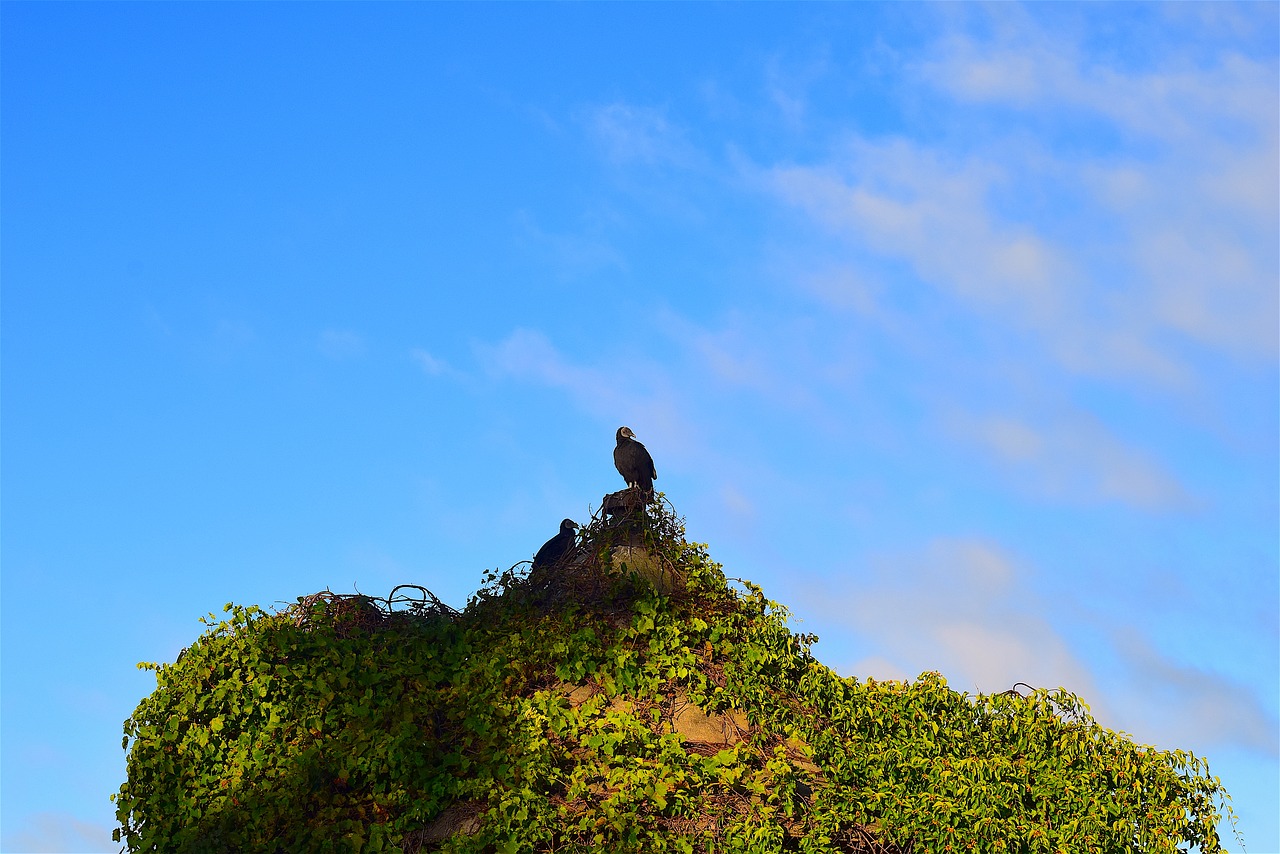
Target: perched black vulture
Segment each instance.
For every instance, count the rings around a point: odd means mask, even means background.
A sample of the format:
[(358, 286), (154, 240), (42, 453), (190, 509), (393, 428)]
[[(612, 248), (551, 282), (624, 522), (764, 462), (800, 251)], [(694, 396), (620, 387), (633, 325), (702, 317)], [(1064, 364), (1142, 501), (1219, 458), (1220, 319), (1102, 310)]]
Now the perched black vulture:
[(546, 542), (539, 550), (533, 560), (532, 569), (537, 569), (554, 565), (559, 562), (573, 545), (575, 541), (577, 524), (572, 519), (564, 519), (561, 524), (559, 533)]
[(651, 456), (643, 444), (635, 440), (635, 435), (629, 427), (624, 426), (619, 428), (616, 435), (617, 443), (614, 452), (614, 457), (616, 468), (629, 486), (639, 487), (647, 496), (653, 493), (653, 482), (657, 477), (656, 470)]

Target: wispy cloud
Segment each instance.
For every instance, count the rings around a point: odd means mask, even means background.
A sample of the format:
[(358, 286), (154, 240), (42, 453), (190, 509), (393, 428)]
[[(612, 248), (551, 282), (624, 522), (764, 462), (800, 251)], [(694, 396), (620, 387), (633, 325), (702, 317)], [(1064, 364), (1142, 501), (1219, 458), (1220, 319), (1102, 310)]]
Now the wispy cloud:
[[(1142, 377), (1177, 383), (1185, 368), (1151, 339), (1149, 323), (1106, 295), (1091, 292), (1087, 273), (1065, 248), (1038, 231), (1034, 224), (1001, 218), (988, 200), (997, 188), (1014, 180), (1007, 167), (975, 158), (954, 158), (904, 139), (886, 143), (854, 141), (836, 163), (819, 166), (779, 166), (769, 171), (777, 196), (808, 214), (862, 256), (887, 255), (905, 260), (922, 281), (943, 291), (972, 313), (974, 320), (1006, 325), (1016, 332), (1038, 336), (1049, 354), (1064, 368), (1083, 373)], [(843, 298), (841, 292), (828, 290), (828, 297)]]
[(16, 852), (73, 852), (77, 854), (89, 854), (96, 851), (105, 854), (118, 851), (120, 846), (111, 839), (112, 828), (79, 819), (69, 814), (46, 812), (26, 817), (24, 825), (14, 832), (5, 834), (4, 850)]
[[(771, 403), (792, 407), (810, 407), (818, 404), (814, 381), (822, 380), (817, 369), (820, 360), (807, 351), (806, 343), (812, 344), (813, 325), (802, 316), (772, 316), (765, 318), (737, 311), (731, 312), (714, 324), (700, 324), (668, 311), (661, 314), (656, 325), (666, 336), (677, 351), (685, 354), (683, 373), (696, 372), (699, 386), (711, 392), (746, 390)], [(796, 382), (801, 375), (811, 382)]]
[(1150, 739), (1164, 745), (1189, 744), (1230, 745), (1275, 756), (1280, 749), (1280, 721), (1263, 707), (1254, 689), (1210, 670), (1181, 663), (1160, 652), (1145, 638), (1130, 627), (1113, 630), (1113, 642), (1125, 666), (1129, 682), (1115, 693), (1125, 718), (1141, 725)]
[(571, 396), (582, 407), (601, 415), (616, 411), (625, 401), (627, 396), (619, 386), (615, 378), (600, 370), (573, 364), (539, 331), (527, 329), (517, 329), (495, 345), (481, 345), (480, 358), (492, 374), (533, 382), (562, 390)]
[(695, 147), (688, 141), (685, 131), (669, 119), (664, 109), (618, 102), (592, 109), (589, 114), (588, 125), (596, 141), (602, 146), (607, 158), (616, 165), (638, 164), (651, 167), (669, 165), (688, 167), (700, 159)]
[(1222, 133), (1223, 125), (1210, 129), (1199, 123), (1206, 116), (1259, 128), (1266, 124), (1260, 97), (1276, 88), (1273, 69), (1235, 53), (1224, 53), (1214, 65), (1194, 67), (1180, 58), (1161, 67), (1129, 68), (1090, 57), (1075, 39), (1046, 31), (1019, 10), (1007, 10), (999, 16), (1008, 20), (989, 37), (980, 39), (961, 33), (946, 37), (915, 67), (921, 79), (962, 101), (1011, 105), (1042, 114), (1070, 109), (1100, 115), (1126, 132), (1168, 140), (1183, 138), (1198, 140)]
[(1104, 500), (1122, 502), (1146, 509), (1187, 508), (1194, 501), (1178, 480), (1147, 452), (1123, 442), (1095, 418), (1081, 413), (1057, 417), (1042, 425), (1034, 425), (1018, 415), (1007, 414), (978, 416), (954, 411), (946, 422), (954, 435), (981, 448), (1020, 478), (1029, 490), (1039, 495), (1072, 500)]
[(593, 365), (568, 359), (541, 331), (521, 328), (516, 330), (495, 345), (483, 344), (476, 346), (480, 360), (492, 376), (513, 379), (558, 389), (565, 394), (583, 411), (607, 421), (644, 423), (649, 436), (657, 433), (669, 439), (668, 447), (686, 447), (696, 432), (679, 413), (675, 391), (670, 385), (666, 369), (643, 357), (619, 352), (601, 352)]
[(787, 129), (798, 132), (804, 130), (810, 109), (808, 91), (817, 82), (828, 76), (833, 68), (826, 50), (821, 49), (806, 60), (798, 61), (779, 55), (774, 56), (764, 65), (764, 91), (776, 115)]
[(1181, 60), (1135, 71), (1089, 59), (1074, 42), (1020, 20), (1020, 26), (1003, 28), (989, 41), (957, 36), (946, 39), (920, 68), (924, 80), (966, 102), (1016, 107), (1039, 120), (1057, 114), (1059, 126), (1069, 126), (1073, 120), (1100, 118), (1136, 142), (1125, 155), (1057, 156), (1058, 164), (1096, 191), (1094, 201), (1109, 209), (1126, 240), (1116, 249), (1139, 277), (1138, 286), (1148, 290), (1145, 301), (1158, 325), (1244, 357), (1273, 358), (1277, 351), (1276, 317), (1277, 234), (1280, 223), (1280, 148), (1277, 137), (1280, 97), (1275, 65), (1228, 52), (1197, 66)]
[[(698, 460), (705, 464), (717, 451), (708, 441), (706, 424), (694, 417), (699, 395), (705, 393), (698, 372), (684, 365), (663, 362), (625, 347), (603, 349), (586, 359), (569, 357), (542, 332), (522, 327), (495, 344), (481, 343), (476, 346), (479, 362), (492, 377), (554, 389), (565, 395), (578, 410), (615, 428), (623, 423), (633, 427), (651, 449), (662, 448), (662, 460)], [(671, 463), (659, 463), (660, 474)]]
[(424, 373), (430, 376), (439, 376), (449, 372), (450, 368), (446, 362), (434, 356), (424, 348), (416, 347), (410, 350), (410, 357)]
[(813, 612), (842, 623), (863, 637), (867, 655), (841, 670), (857, 677), (909, 679), (926, 670), (940, 670), (958, 690), (1001, 691), (1020, 681), (1039, 687), (1062, 687), (1085, 698), (1103, 724), (1132, 733), (1139, 740), (1162, 745), (1233, 746), (1274, 755), (1277, 750), (1277, 720), (1264, 708), (1256, 690), (1211, 670), (1180, 663), (1160, 651), (1137, 628), (1103, 623), (1088, 641), (1091, 651), (1087, 660), (1066, 629), (1079, 617), (1058, 619), (1052, 615), (1087, 610), (1087, 602), (1050, 601), (1033, 589), (1034, 569), (995, 543), (981, 538), (937, 539), (921, 551), (877, 557), (868, 570), (846, 588), (810, 591), (806, 598)]
[(338, 329), (325, 329), (318, 337), (317, 347), (324, 356), (336, 361), (342, 361), (355, 358), (363, 354), (365, 345), (363, 337), (353, 331)]
[[(842, 618), (871, 641), (873, 656), (851, 666), (856, 675), (898, 678), (903, 674), (939, 669), (962, 689), (989, 692), (1004, 690), (1019, 681), (1045, 687), (1064, 686), (1078, 693), (1093, 695), (1094, 679), (1057, 629), (1043, 615), (1043, 608), (1026, 583), (1027, 568), (995, 544), (981, 539), (939, 539), (917, 554), (883, 556), (873, 563), (870, 577), (860, 578), (856, 589), (827, 591), (813, 602), (814, 609)], [(869, 669), (887, 665), (883, 673)]]
[[(919, 75), (967, 115), (986, 106), (1003, 110), (989, 123), (971, 122), (972, 134), (940, 143), (852, 136), (820, 162), (775, 164), (762, 170), (763, 185), (844, 246), (849, 267), (867, 269), (879, 259), (904, 260), (922, 282), (953, 298), (979, 321), (1034, 335), (1058, 365), (1075, 374), (1182, 386), (1194, 374), (1187, 344), (1250, 361), (1273, 360), (1280, 351), (1277, 331), (1280, 211), (1280, 147), (1277, 136), (1279, 96), (1274, 66), (1227, 54), (1208, 66), (1135, 71), (1091, 61), (1059, 33), (1051, 37), (1024, 20), (988, 40), (951, 36), (916, 66)], [(1085, 132), (1081, 128), (1103, 129), (1088, 136), (1111, 144), (1056, 145)], [(827, 288), (824, 295), (849, 302), (862, 297)], [(1052, 199), (1052, 219), (1037, 200)]]
[(611, 270), (627, 270), (627, 264), (623, 255), (610, 241), (597, 221), (602, 217), (593, 217), (586, 227), (579, 231), (557, 232), (548, 231), (538, 225), (528, 213), (522, 213), (519, 217), (519, 228), (524, 241), (532, 250), (552, 267), (562, 279), (576, 279)]

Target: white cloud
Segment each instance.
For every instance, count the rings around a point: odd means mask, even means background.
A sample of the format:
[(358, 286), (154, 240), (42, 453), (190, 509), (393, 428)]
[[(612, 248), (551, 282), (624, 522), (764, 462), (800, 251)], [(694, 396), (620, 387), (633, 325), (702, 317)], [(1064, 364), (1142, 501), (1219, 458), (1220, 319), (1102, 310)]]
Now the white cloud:
[[(1239, 122), (1251, 127), (1266, 125), (1266, 93), (1275, 91), (1274, 68), (1229, 51), (1220, 53), (1215, 64), (1195, 67), (1181, 54), (1167, 55), (1161, 65), (1144, 68), (1124, 68), (1113, 62), (1099, 61), (1086, 52), (1075, 33), (1041, 28), (1022, 9), (996, 13), (1002, 19), (991, 38), (977, 39), (960, 33), (943, 39), (914, 67), (921, 80), (963, 102), (1001, 104), (1039, 113), (1075, 111), (1102, 116), (1122, 131), (1169, 141), (1180, 138), (1203, 139), (1206, 133), (1219, 134), (1224, 122)], [(1207, 129), (1201, 122), (1211, 116), (1218, 124)]]
[(659, 327), (675, 343), (684, 348), (690, 357), (686, 365), (698, 368), (705, 379), (714, 381), (717, 389), (746, 388), (772, 399), (784, 399), (790, 404), (805, 393), (790, 379), (791, 370), (787, 363), (793, 353), (787, 345), (794, 344), (800, 337), (793, 321), (774, 317), (769, 336), (763, 336), (758, 323), (737, 312), (732, 313), (714, 328), (694, 323), (671, 312), (665, 312), (659, 319)]
[[(745, 392), (755, 397), (750, 406), (766, 405), (769, 411), (784, 410), (794, 413), (797, 426), (822, 433), (843, 428), (843, 404), (855, 393), (865, 368), (862, 344), (850, 336), (848, 326), (841, 317), (833, 324), (829, 316), (813, 317), (808, 312), (764, 310), (742, 311), (733, 309), (712, 322), (699, 323), (670, 311), (661, 313), (657, 327), (670, 341), (674, 352), (682, 356), (675, 377), (691, 406), (701, 406), (703, 418), (716, 418), (722, 413), (708, 402), (726, 406)], [(815, 279), (813, 289), (834, 286), (829, 282)]]
[(1158, 6), (1161, 17), (1173, 24), (1182, 24), (1200, 34), (1206, 34), (1235, 41), (1258, 37), (1274, 41), (1275, 25), (1274, 4), (1251, 4), (1204, 2), (1200, 3), (1171, 3)]
[(606, 422), (631, 426), (645, 437), (656, 438), (666, 452), (687, 453), (700, 445), (700, 431), (686, 420), (677, 401), (679, 392), (671, 386), (667, 370), (644, 356), (618, 351), (597, 353), (593, 366), (577, 363), (567, 358), (541, 331), (518, 328), (496, 345), (481, 344), (477, 348), (480, 360), (492, 375), (555, 388), (566, 394), (579, 409)]
[(578, 232), (558, 233), (548, 232), (535, 223), (527, 213), (522, 213), (518, 220), (522, 235), (535, 253), (548, 262), (562, 279), (576, 279), (606, 271), (627, 269), (626, 259), (603, 235), (602, 220), (608, 221), (607, 217), (595, 216), (584, 231)]
[(686, 139), (684, 131), (669, 120), (664, 110), (618, 102), (594, 109), (589, 116), (589, 126), (596, 139), (603, 147), (607, 158), (617, 165), (638, 164), (651, 167), (665, 165), (689, 166), (698, 159), (697, 151)]
[(773, 112), (787, 129), (798, 132), (804, 130), (810, 109), (808, 92), (814, 84), (830, 74), (832, 65), (825, 49), (821, 49), (800, 62), (780, 55), (772, 57), (765, 65), (764, 76), (765, 93), (773, 108)]
[(826, 591), (811, 604), (814, 610), (842, 620), (867, 637), (875, 651), (864, 663), (875, 666), (874, 676), (940, 670), (957, 689), (997, 693), (1021, 681), (1039, 687), (1062, 687), (1085, 696), (1096, 694), (1093, 677), (1056, 628), (1043, 616), (1044, 606), (1025, 584), (1026, 569), (996, 545), (980, 539), (938, 539), (921, 553), (879, 559), (869, 578), (860, 579), (856, 589)]
[(1030, 568), (993, 543), (982, 539), (937, 539), (922, 551), (881, 557), (871, 562), (871, 569), (846, 589), (808, 591), (808, 606), (814, 613), (842, 623), (862, 635), (869, 653), (844, 671), (853, 676), (896, 679), (911, 678), (924, 671), (939, 670), (957, 690), (996, 692), (1022, 682), (1038, 687), (1061, 687), (1082, 697), (1102, 724), (1131, 733), (1136, 740), (1163, 746), (1233, 746), (1274, 756), (1277, 751), (1277, 720), (1262, 704), (1256, 690), (1213, 671), (1181, 663), (1158, 651), (1147, 637), (1131, 626), (1105, 625), (1090, 634), (1092, 650), (1087, 663), (1051, 615), (1080, 608), (1085, 602), (1050, 601), (1032, 590)]
[(362, 337), (358, 334), (349, 330), (327, 329), (320, 334), (317, 345), (322, 354), (331, 359), (340, 361), (358, 357), (364, 353), (364, 342)]
[(438, 376), (450, 371), (448, 364), (434, 356), (424, 349), (415, 347), (411, 349), (410, 356), (423, 372), (431, 376)]
[(528, 381), (557, 388), (567, 393), (581, 406), (594, 414), (605, 415), (623, 409), (629, 396), (620, 388), (615, 376), (598, 370), (573, 364), (540, 332), (528, 329), (517, 329), (496, 345), (481, 347), (481, 358), (491, 372), (497, 375)]
[[(1280, 98), (1274, 65), (1227, 53), (1201, 68), (1170, 59), (1170, 68), (1131, 70), (1088, 59), (1067, 34), (1041, 32), (1015, 9), (985, 42), (962, 36), (943, 40), (916, 68), (921, 78), (955, 101), (966, 117), (987, 104), (1001, 108), (997, 119), (940, 143), (855, 136), (819, 162), (777, 165), (763, 171), (764, 183), (775, 196), (820, 225), (845, 251), (846, 265), (862, 270), (878, 259), (905, 260), (915, 275), (990, 326), (1030, 335), (1059, 366), (1075, 374), (1184, 387), (1194, 373), (1187, 344), (1248, 361), (1272, 362), (1280, 352), (1276, 317), (1280, 310), (1280, 147), (1277, 136)], [(1061, 137), (1090, 140), (1084, 145), (1057, 146)]]
[[(1159, 326), (1180, 331), (1200, 341), (1248, 357), (1274, 359), (1277, 349), (1277, 234), (1280, 221), (1280, 146), (1276, 143), (1280, 96), (1275, 65), (1225, 51), (1214, 64), (1190, 68), (1185, 61), (1170, 60), (1167, 68), (1128, 71), (1086, 60), (1069, 41), (1024, 25), (1012, 37), (988, 44), (961, 38), (946, 41), (937, 58), (923, 66), (924, 76), (937, 86), (967, 100), (1014, 103), (1035, 114), (1074, 109), (1100, 117), (1142, 140), (1160, 143), (1140, 160), (1133, 154), (1118, 164), (1061, 161), (1087, 179), (1101, 176), (1102, 200), (1125, 214), (1119, 222), (1133, 249), (1131, 259), (1149, 291), (1147, 302)], [(974, 77), (1016, 83), (1017, 92), (971, 84)]]
[(971, 430), (975, 437), (999, 455), (1009, 460), (1022, 461), (1041, 458), (1046, 442), (1041, 434), (1027, 425), (1013, 418), (996, 416), (972, 424)]
[(1274, 131), (1255, 144), (1231, 146), (1212, 140), (1160, 163), (1085, 164), (1079, 168), (1081, 181), (1101, 207), (1099, 213), (1115, 223), (1118, 241), (1117, 259), (1135, 282), (1130, 307), (1148, 314), (1153, 331), (1169, 331), (1242, 360), (1273, 359), (1280, 350), (1275, 319), (1280, 310), (1277, 282), (1280, 264), (1280, 152)]
[(956, 160), (906, 140), (882, 144), (855, 141), (836, 164), (815, 167), (783, 166), (770, 171), (773, 190), (784, 200), (809, 214), (860, 255), (869, 253), (906, 259), (920, 279), (950, 295), (981, 319), (1037, 336), (1048, 353), (1063, 367), (1081, 373), (1143, 377), (1178, 382), (1185, 369), (1151, 339), (1150, 322), (1092, 287), (1086, 270), (1064, 249), (1028, 224), (1006, 220), (992, 211), (989, 196), (1012, 180), (1005, 167), (975, 159)]
[(719, 492), (725, 512), (743, 522), (754, 522), (758, 514), (758, 510), (753, 501), (740, 490), (730, 485), (724, 485)]
[(885, 303), (884, 285), (860, 270), (845, 266), (825, 270), (803, 276), (799, 284), (822, 302), (834, 308), (851, 312), (859, 316), (876, 319), (883, 325), (888, 325), (888, 307)]
[(957, 437), (977, 445), (1008, 466), (1033, 493), (1056, 498), (1117, 501), (1148, 509), (1185, 508), (1193, 502), (1185, 488), (1150, 455), (1123, 442), (1097, 420), (1084, 414), (1060, 415), (1043, 426), (1034, 426), (1019, 416), (1005, 414), (978, 416), (955, 412), (947, 418), (947, 426)]
[(12, 833), (5, 833), (4, 851), (33, 853), (40, 852), (63, 852), (67, 854), (112, 854), (120, 850), (120, 845), (111, 840), (112, 828), (79, 819), (69, 814), (46, 812), (26, 817), (24, 826)]
[[(658, 325), (674, 342), (668, 346), (661, 335), (643, 338), (644, 352), (630, 349), (621, 341), (583, 357), (566, 354), (540, 330), (517, 329), (496, 344), (477, 344), (478, 359), (492, 377), (557, 390), (578, 410), (614, 429), (624, 424), (632, 427), (658, 460), (661, 490), (675, 472), (695, 469), (707, 474), (708, 481), (724, 485), (711, 493), (718, 517), (726, 512), (743, 525), (760, 514), (756, 506), (762, 481), (778, 486), (774, 457), (745, 452), (757, 435), (750, 426), (735, 423), (733, 414), (742, 410), (724, 405), (723, 395), (739, 386), (716, 373), (727, 365), (713, 366), (697, 346), (681, 336), (701, 329), (668, 315)], [(723, 355), (731, 363), (751, 356), (730, 351)], [(770, 404), (781, 400), (766, 389), (761, 393)], [(667, 357), (659, 362), (653, 352)]]
[(1124, 718), (1140, 723), (1143, 731), (1138, 734), (1162, 745), (1195, 744), (1231, 745), (1275, 756), (1280, 749), (1277, 733), (1280, 726), (1274, 715), (1265, 710), (1253, 689), (1211, 671), (1177, 662), (1162, 654), (1137, 632), (1124, 627), (1113, 632), (1114, 642), (1128, 671), (1129, 681), (1118, 693)]

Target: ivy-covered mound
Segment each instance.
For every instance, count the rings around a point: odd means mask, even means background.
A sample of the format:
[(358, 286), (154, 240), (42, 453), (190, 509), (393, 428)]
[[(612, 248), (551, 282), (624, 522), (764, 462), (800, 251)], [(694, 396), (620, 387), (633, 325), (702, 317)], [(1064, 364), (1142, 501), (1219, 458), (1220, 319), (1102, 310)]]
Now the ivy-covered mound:
[(910, 684), (841, 678), (810, 655), (814, 638), (789, 632), (785, 611), (750, 583), (732, 584), (667, 510), (651, 508), (591, 524), (565, 563), (549, 572), (492, 574), (461, 614), (427, 595), (408, 608), (401, 597), (311, 596), (279, 614), (236, 605), (172, 664), (152, 665), (159, 685), (125, 723), (129, 776), (116, 797), (120, 839), (130, 851), (195, 852), (292, 851), (1069, 852), (1222, 851), (1216, 827), (1226, 794), (1201, 758), (1142, 747), (1094, 722), (1076, 697), (1061, 690), (966, 696), (930, 672)]

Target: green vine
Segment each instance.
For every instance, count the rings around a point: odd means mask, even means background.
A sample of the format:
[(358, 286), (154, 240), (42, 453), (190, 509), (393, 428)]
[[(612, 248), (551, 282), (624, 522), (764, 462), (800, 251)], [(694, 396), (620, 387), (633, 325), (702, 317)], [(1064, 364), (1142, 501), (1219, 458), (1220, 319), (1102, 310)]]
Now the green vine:
[[(1199, 756), (1138, 745), (1094, 722), (1080, 699), (1062, 690), (971, 696), (951, 690), (937, 673), (906, 683), (841, 678), (812, 657), (814, 637), (790, 632), (786, 611), (746, 581), (736, 588), (660, 504), (625, 522), (601, 518), (585, 528), (582, 545), (546, 578), (494, 571), (460, 614), (425, 598), (409, 609), (365, 596), (315, 595), (280, 613), (231, 605), (175, 663), (139, 665), (156, 673), (157, 687), (124, 723), (129, 775), (117, 794), (118, 838), (129, 851), (445, 851), (453, 854), (526, 851), (815, 852), (1218, 852), (1220, 810), (1232, 816), (1225, 791)], [(613, 553), (623, 543), (642, 542), (652, 562), (678, 572), (679, 584), (657, 589)], [(723, 725), (718, 738), (694, 737), (684, 721)]]

